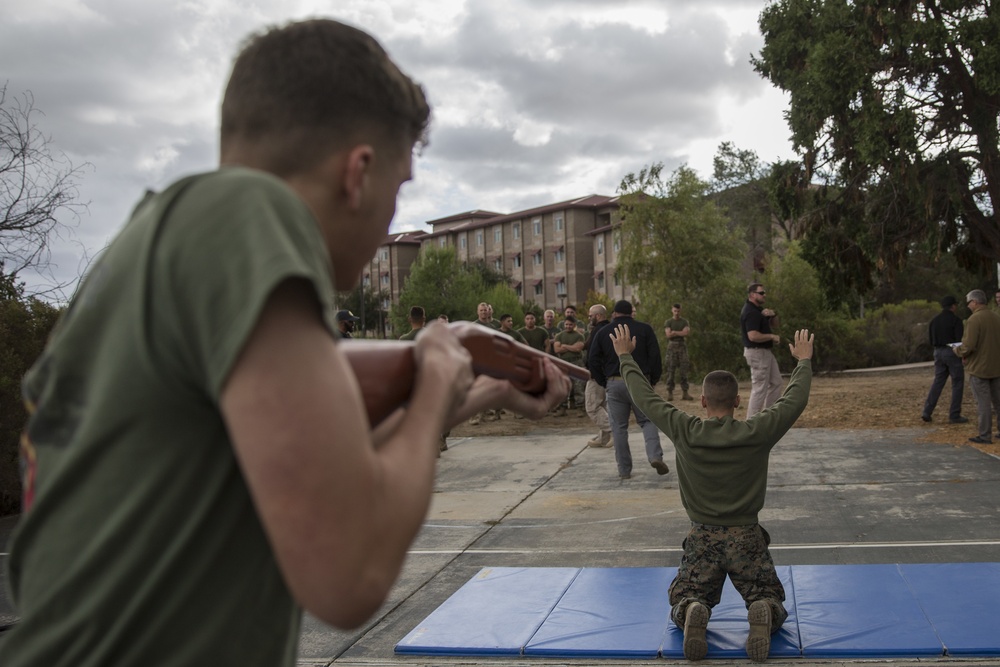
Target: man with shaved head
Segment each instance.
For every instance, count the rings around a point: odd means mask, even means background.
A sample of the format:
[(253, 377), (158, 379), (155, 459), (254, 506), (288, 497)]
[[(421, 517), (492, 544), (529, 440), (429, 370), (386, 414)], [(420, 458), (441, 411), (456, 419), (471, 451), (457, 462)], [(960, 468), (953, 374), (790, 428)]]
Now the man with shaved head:
[(684, 631), (683, 650), (688, 660), (700, 660), (707, 655), (706, 629), (712, 608), (718, 604), (727, 575), (746, 603), (750, 628), (746, 644), (747, 657), (756, 662), (767, 660), (771, 635), (779, 629), (788, 616), (783, 604), (785, 594), (768, 549), (769, 535), (758, 522), (758, 514), (764, 505), (770, 450), (793, 425), (806, 406), (810, 389), (813, 336), (806, 330), (797, 331), (790, 352), (799, 362), (782, 396), (774, 404), (742, 422), (733, 417), (740, 400), (736, 378), (728, 371), (713, 371), (704, 378), (701, 401), (706, 418), (686, 414), (656, 394), (631, 354), (636, 344), (627, 325), (612, 325), (611, 337), (620, 361), (620, 372), (633, 402), (675, 445), (675, 464), (682, 503), (693, 525), (683, 543), (683, 554), (679, 570), (669, 589), (672, 620)]

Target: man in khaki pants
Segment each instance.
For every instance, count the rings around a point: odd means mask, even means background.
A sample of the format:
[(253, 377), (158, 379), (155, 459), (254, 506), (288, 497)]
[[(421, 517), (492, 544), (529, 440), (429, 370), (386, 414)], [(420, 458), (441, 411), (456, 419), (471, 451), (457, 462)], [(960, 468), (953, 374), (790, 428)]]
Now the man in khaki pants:
[[(588, 415), (599, 429), (599, 434), (587, 443), (590, 447), (610, 448), (612, 434), (606, 406), (606, 390), (592, 378), (587, 381), (585, 388), (585, 407)], [(595, 304), (589, 309), (588, 314), (590, 322), (590, 328), (584, 348), (584, 357), (589, 359), (589, 352), (599, 331), (610, 323), (607, 317), (607, 308), (601, 304)], [(609, 335), (609, 331), (604, 331), (604, 335)]]
[(971, 386), (977, 405), (979, 435), (969, 438), (972, 443), (987, 444), (992, 443), (992, 413), (996, 414), (998, 434), (1000, 438), (1000, 315), (989, 309), (985, 291), (976, 289), (967, 294), (967, 305), (973, 313), (967, 321), (962, 341), (956, 352), (962, 359), (970, 378)]

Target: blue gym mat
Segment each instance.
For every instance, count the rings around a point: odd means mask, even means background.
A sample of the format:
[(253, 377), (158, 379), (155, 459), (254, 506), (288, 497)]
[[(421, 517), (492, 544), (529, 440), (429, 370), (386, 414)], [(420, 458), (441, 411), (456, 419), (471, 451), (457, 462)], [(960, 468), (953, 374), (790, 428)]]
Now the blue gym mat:
[[(396, 644), (396, 653), (421, 655), (627, 658), (631, 659), (682, 658), (682, 632), (670, 621), (667, 589), (677, 568), (484, 568)], [(784, 566), (776, 568), (786, 590), (787, 621), (772, 640), (771, 657), (842, 658), (940, 657), (948, 654), (969, 657), (1000, 657), (1000, 563), (964, 563), (958, 564)], [(708, 630), (709, 658), (743, 658), (747, 628), (746, 607), (728, 580), (720, 604), (713, 608)]]

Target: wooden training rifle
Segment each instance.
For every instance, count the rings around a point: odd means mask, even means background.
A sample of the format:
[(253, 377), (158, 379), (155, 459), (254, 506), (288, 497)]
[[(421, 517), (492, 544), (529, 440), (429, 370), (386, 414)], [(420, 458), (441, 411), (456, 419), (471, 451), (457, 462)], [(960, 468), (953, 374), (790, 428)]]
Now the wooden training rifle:
[[(549, 359), (563, 372), (572, 379), (586, 381), (591, 378), (588, 370), (515, 341), (499, 331), (470, 322), (457, 322), (448, 325), (458, 337), (461, 344), (472, 356), (472, 366), (474, 374), (509, 380), (517, 390), (536, 395), (544, 392), (546, 385), (543, 369), (543, 359)], [(415, 342), (410, 341), (375, 341), (351, 340), (342, 342), (340, 349), (344, 352), (358, 380), (371, 425), (375, 426), (410, 399), (416, 374), (414, 351)]]

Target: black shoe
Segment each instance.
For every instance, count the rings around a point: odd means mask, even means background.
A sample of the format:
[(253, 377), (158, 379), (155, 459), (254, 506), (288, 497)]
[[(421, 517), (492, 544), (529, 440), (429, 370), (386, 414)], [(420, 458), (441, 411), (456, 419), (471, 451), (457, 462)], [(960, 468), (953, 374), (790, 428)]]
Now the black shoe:
[(949, 418), (950, 423), (955, 424), (960, 424), (969, 423), (969, 418), (962, 416), (957, 416), (959, 417)]
[(651, 466), (655, 469), (659, 475), (664, 475), (669, 473), (669, 467), (665, 464), (663, 460), (659, 459), (650, 462)]
[(932, 417), (927, 415), (921, 415), (921, 417), (922, 421), (926, 422), (930, 422), (932, 421)]
[(986, 439), (978, 436), (969, 438), (969, 442), (980, 444), (991, 444), (993, 440)]
[(620, 473), (619, 475), (619, 479), (622, 480), (627, 480), (631, 478), (631, 477), (630, 473)]

